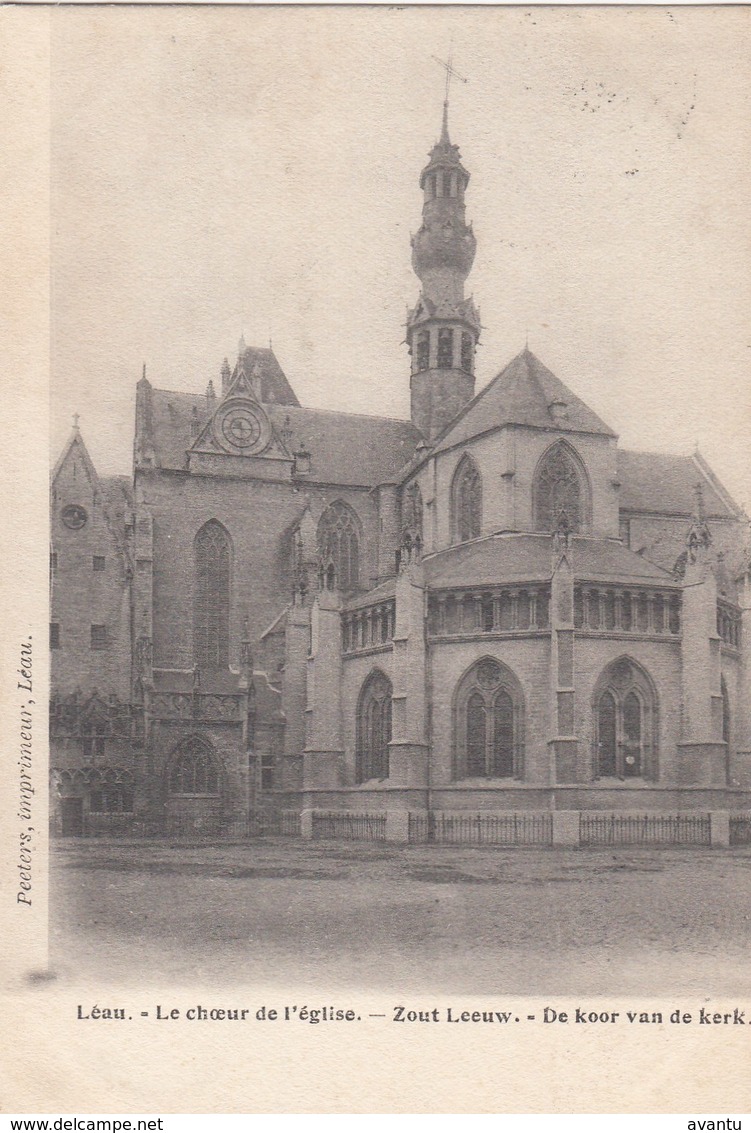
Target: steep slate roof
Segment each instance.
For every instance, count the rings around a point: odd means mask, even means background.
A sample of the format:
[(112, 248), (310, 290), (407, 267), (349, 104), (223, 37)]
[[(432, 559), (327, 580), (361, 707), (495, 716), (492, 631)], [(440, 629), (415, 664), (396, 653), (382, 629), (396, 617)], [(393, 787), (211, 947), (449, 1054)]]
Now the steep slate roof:
[(292, 452), (302, 447), (311, 453), (311, 471), (308, 479), (313, 482), (370, 486), (396, 479), (400, 469), (411, 456), (422, 435), (409, 421), (314, 409), (293, 408), (285, 406), (264, 406), (278, 430), (285, 427), (287, 416), (292, 434), (290, 445)]
[[(271, 348), (246, 347), (242, 354), (242, 360), (245, 373), (250, 377), (257, 369), (260, 377), (262, 389), (261, 395), (263, 402), (274, 402), (290, 406), (299, 406), (299, 402)], [(233, 370), (232, 379), (236, 376), (239, 365), (239, 358)]]
[[(550, 536), (506, 533), (459, 545), (426, 557), (423, 564), (429, 588), (460, 587), (550, 580), (552, 572), (552, 541)], [(675, 585), (672, 576), (615, 541), (574, 538), (572, 542), (575, 577), (589, 581), (614, 583)]]
[[(613, 437), (617, 435), (526, 348), (510, 362), (461, 412), (438, 439), (433, 447), (434, 452), (443, 451), (496, 427), (513, 424), (549, 430), (591, 433)], [(551, 407), (555, 402), (565, 404), (564, 415), (552, 416)]]
[[(296, 405), (278, 404), (263, 405), (278, 433), (288, 427), (292, 434), (289, 446), (291, 453), (305, 447), (311, 454), (311, 471), (307, 478), (310, 482), (371, 487), (382, 482), (396, 479), (397, 472), (409, 460), (421, 436), (411, 423), (395, 419), (303, 408)], [(210, 416), (205, 396), (152, 389), (152, 435), (158, 466), (183, 470), (186, 466), (186, 452), (192, 444), (191, 427), (194, 406), (201, 426)]]
[(708, 518), (729, 518), (739, 514), (740, 509), (731, 507), (729, 497), (723, 498), (718, 483), (699, 457), (618, 450), (617, 459), (618, 477), (621, 483), (619, 505), (622, 510), (691, 516), (695, 507), (694, 485), (701, 483), (706, 514)]

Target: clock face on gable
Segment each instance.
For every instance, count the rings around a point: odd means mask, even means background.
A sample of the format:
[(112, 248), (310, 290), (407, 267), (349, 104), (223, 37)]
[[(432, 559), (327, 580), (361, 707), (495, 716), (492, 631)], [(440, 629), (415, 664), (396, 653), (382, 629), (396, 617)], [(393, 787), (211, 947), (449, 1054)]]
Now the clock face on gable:
[(236, 455), (255, 455), (266, 448), (271, 438), (271, 429), (268, 419), (260, 406), (241, 399), (233, 399), (220, 408), (213, 421), (213, 429), (216, 440), (227, 451)]

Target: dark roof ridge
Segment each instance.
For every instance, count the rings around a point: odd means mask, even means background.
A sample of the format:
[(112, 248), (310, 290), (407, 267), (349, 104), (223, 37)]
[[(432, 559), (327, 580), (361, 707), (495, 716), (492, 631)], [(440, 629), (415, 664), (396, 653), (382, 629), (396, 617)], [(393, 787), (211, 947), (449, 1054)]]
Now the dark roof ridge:
[[(405, 425), (412, 426), (412, 422), (407, 418), (358, 412), (352, 412), (315, 406), (297, 405), (289, 405), (279, 402), (259, 403), (278, 411), (299, 410), (307, 412), (341, 416), (350, 418), (361, 418), (365, 420), (388, 421)], [(187, 391), (166, 389), (161, 387), (152, 386), (152, 392), (159, 394), (205, 402), (206, 398), (205, 393), (192, 393)], [(217, 406), (223, 398), (219, 397), (216, 402)]]
[(351, 418), (359, 418), (370, 421), (387, 421), (414, 427), (409, 419), (405, 418), (371, 414), (358, 412), (350, 412), (345, 410), (329, 409), (321, 407), (314, 407), (302, 405), (294, 406), (286, 406), (280, 403), (269, 403), (272, 407), (281, 411), (288, 409), (297, 409), (309, 412), (341, 416)]

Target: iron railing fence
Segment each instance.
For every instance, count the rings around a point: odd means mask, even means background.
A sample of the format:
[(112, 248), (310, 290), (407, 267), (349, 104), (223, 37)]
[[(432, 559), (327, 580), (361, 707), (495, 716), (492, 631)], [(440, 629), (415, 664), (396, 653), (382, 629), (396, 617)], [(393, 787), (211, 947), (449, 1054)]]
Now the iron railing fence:
[(751, 813), (733, 814), (730, 817), (730, 823), (729, 838), (731, 846), (751, 845)]
[(312, 838), (317, 839), (335, 839), (369, 841), (386, 841), (386, 813), (327, 812), (317, 811), (312, 814)]
[(523, 812), (456, 814), (436, 812), (409, 813), (408, 836), (410, 843), (422, 843), (426, 842), (460, 844), (515, 845), (552, 845), (552, 814), (548, 812)]
[(237, 818), (209, 815), (199, 819), (193, 816), (173, 815), (165, 816), (161, 831), (168, 837), (228, 840), (242, 840), (248, 838), (270, 836), (299, 837), (301, 833), (301, 821), (299, 812), (288, 810), (258, 810)]
[(579, 823), (581, 846), (605, 845), (711, 845), (710, 815), (706, 813), (686, 814), (628, 814), (581, 812)]
[[(218, 815), (164, 815), (159, 820), (138, 821), (128, 814), (85, 815), (80, 834), (88, 838), (141, 836), (199, 840), (236, 841), (264, 837), (301, 838), (302, 818), (297, 810), (265, 809), (251, 811), (247, 816), (229, 817)], [(497, 845), (502, 846), (553, 846), (553, 812), (409, 812), (407, 836), (410, 844)], [(610, 846), (711, 845), (711, 820), (709, 812), (690, 814), (587, 812), (579, 812), (579, 846)], [(310, 817), (312, 838), (379, 842), (386, 841), (386, 812), (313, 811)], [(730, 814), (729, 839), (731, 847), (751, 845), (751, 811)]]

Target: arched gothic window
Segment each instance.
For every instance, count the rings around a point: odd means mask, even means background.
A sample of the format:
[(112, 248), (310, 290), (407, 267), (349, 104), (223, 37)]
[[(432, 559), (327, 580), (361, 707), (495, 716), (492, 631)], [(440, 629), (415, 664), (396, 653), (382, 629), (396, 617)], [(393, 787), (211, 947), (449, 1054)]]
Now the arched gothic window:
[(508, 778), (521, 776), (523, 767), (524, 743), (524, 720), (523, 697), (519, 682), (510, 669), (494, 658), (485, 658), (474, 665), (464, 676), (458, 687), (455, 700), (455, 778)]
[(199, 738), (191, 738), (184, 742), (175, 754), (170, 766), (168, 781), (170, 795), (218, 795), (220, 791), (219, 770), (215, 759), (209, 748)]
[(381, 671), (375, 671), (365, 682), (358, 702), (357, 719), (357, 782), (365, 782), (371, 779), (387, 779), (389, 774), (389, 746), (392, 728), (392, 684)]
[(482, 527), (482, 484), (479, 471), (471, 457), (465, 455), (460, 462), (454, 476), (452, 490), (453, 524), (454, 542), (463, 542), (480, 536)]
[(622, 658), (609, 665), (598, 682), (595, 694), (595, 777), (626, 779), (634, 778), (653, 779), (656, 775), (657, 702), (653, 685), (645, 671), (629, 658)]
[(550, 448), (540, 461), (534, 479), (535, 526), (537, 530), (552, 533), (560, 528), (564, 512), (568, 530), (574, 533), (582, 531), (585, 523), (586, 503), (586, 491), (583, 472), (575, 455), (566, 443), (558, 442)]
[(195, 540), (194, 638), (194, 663), (201, 670), (213, 670), (226, 669), (229, 664), (230, 574), (230, 544), (227, 532), (219, 522), (211, 520), (200, 529)]
[(336, 501), (327, 508), (320, 519), (317, 535), (320, 566), (325, 585), (335, 585), (343, 591), (352, 591), (358, 588), (360, 579), (359, 560), (360, 525), (351, 508), (341, 501)]

